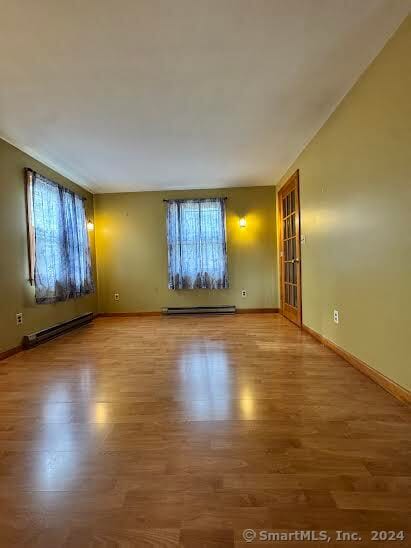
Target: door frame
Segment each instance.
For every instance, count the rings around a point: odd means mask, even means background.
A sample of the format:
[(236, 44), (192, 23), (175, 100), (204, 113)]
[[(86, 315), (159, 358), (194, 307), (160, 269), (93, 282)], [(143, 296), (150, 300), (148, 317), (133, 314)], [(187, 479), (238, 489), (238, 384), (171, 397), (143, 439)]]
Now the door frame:
[(300, 197), (299, 170), (297, 169), (288, 179), (284, 185), (279, 190), (277, 196), (277, 207), (278, 235), (279, 258), (278, 262), (280, 271), (280, 312), (285, 317), (284, 310), (285, 301), (284, 294), (284, 275), (283, 242), (282, 202), (282, 197), (292, 185), (295, 185), (296, 193), (296, 224), (295, 228), (296, 232), (296, 254), (298, 259), (297, 266), (297, 299), (300, 304), (299, 311), (295, 320), (290, 320), (301, 328), (302, 326), (302, 296), (301, 257), (301, 222)]

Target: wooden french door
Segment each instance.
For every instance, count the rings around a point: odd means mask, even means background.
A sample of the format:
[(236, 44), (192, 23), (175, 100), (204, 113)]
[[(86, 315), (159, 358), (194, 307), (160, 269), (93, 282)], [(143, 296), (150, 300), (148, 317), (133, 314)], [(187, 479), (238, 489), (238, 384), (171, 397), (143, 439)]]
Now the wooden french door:
[(296, 171), (278, 193), (279, 218), (280, 236), (280, 272), (281, 294), (281, 311), (284, 316), (301, 327), (302, 321), (301, 284), (300, 214), (299, 195), (299, 173)]

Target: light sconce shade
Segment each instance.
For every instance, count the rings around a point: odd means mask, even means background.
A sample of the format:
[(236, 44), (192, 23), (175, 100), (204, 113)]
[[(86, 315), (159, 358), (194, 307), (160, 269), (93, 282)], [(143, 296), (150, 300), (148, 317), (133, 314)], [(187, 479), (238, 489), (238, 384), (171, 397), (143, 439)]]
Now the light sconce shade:
[(87, 222), (87, 229), (89, 230), (93, 230), (94, 228), (94, 222), (93, 224), (92, 220), (89, 219)]
[(239, 219), (239, 226), (242, 228), (246, 227), (246, 221), (245, 217), (243, 217)]

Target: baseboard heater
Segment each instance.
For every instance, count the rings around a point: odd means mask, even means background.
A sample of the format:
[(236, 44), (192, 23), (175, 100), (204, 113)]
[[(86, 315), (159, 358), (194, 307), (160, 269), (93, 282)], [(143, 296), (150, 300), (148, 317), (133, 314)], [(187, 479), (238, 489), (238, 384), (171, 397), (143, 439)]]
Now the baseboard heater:
[(213, 306), (191, 307), (172, 307), (162, 309), (162, 313), (168, 315), (198, 314), (232, 314), (236, 312), (236, 306)]
[(32, 334), (24, 336), (23, 341), (23, 348), (28, 349), (50, 340), (62, 334), (91, 322), (94, 316), (92, 312), (90, 312), (74, 318), (65, 322), (60, 323)]

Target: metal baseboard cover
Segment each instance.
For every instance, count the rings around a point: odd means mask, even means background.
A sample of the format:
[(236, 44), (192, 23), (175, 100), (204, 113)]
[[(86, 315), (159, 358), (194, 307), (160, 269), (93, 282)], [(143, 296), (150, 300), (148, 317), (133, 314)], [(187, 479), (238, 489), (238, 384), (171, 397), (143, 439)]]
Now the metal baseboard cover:
[(91, 322), (93, 318), (93, 313), (90, 312), (53, 326), (29, 335), (23, 336), (23, 348), (28, 349), (54, 338), (62, 334)]
[(190, 307), (170, 307), (162, 309), (162, 313), (166, 315), (172, 315), (195, 314), (232, 314), (236, 312), (236, 307), (232, 305), (227, 305), (225, 306), (212, 306)]

